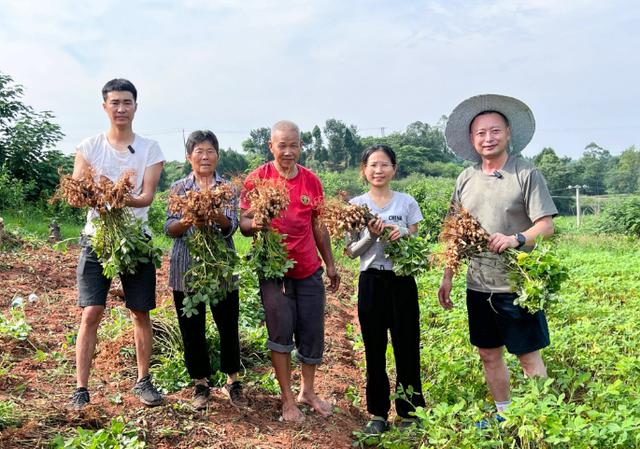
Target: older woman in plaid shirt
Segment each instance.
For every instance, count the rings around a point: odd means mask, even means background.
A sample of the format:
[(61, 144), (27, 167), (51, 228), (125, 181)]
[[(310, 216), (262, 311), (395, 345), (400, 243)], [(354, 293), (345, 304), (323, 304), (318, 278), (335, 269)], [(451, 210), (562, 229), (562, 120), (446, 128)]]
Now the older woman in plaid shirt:
[[(195, 384), (193, 404), (196, 409), (205, 409), (209, 400), (210, 390), (208, 378), (213, 374), (205, 335), (206, 309), (204, 302), (197, 305), (198, 313), (187, 317), (182, 312), (183, 300), (185, 296), (185, 274), (190, 264), (190, 257), (186, 239), (194, 230), (192, 224), (185, 222), (180, 214), (168, 212), (164, 228), (167, 235), (174, 239), (170, 262), (169, 285), (172, 289), (177, 314), (184, 345), (184, 358), (186, 367)], [(240, 368), (240, 350), (238, 330), (239, 306), (239, 294), (237, 289), (228, 293), (226, 298), (210, 308), (220, 336), (220, 370), (227, 375), (227, 384), (221, 389), (236, 406), (243, 401), (241, 384), (237, 379), (237, 374)], [(187, 158), (193, 170), (186, 178), (179, 180), (173, 184), (171, 190), (173, 194), (183, 195), (190, 190), (198, 191), (225, 182), (216, 171), (219, 155), (219, 145), (216, 137), (210, 130), (192, 132), (186, 143)], [(230, 209), (224, 211), (216, 220), (228, 247), (234, 248), (232, 235), (238, 227), (237, 198)]]

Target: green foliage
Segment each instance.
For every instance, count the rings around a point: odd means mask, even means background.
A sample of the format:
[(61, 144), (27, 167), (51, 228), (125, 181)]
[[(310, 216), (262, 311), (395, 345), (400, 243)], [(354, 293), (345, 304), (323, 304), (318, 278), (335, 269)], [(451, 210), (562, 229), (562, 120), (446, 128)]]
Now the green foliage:
[(605, 210), (598, 220), (597, 228), (600, 232), (609, 233), (616, 233), (640, 237), (640, 197), (635, 196), (617, 200), (615, 200), (607, 204)]
[(164, 225), (166, 221), (166, 216), (168, 204), (169, 190), (155, 193), (153, 201), (148, 211), (148, 219), (147, 224), (155, 236), (158, 235), (164, 234)]
[(21, 421), (18, 410), (16, 405), (13, 401), (7, 400), (0, 400), (0, 431), (10, 427), (19, 425)]
[(430, 178), (417, 175), (413, 175), (400, 181), (394, 181), (391, 187), (395, 190), (402, 191), (412, 196), (418, 203), (424, 218), (419, 225), (419, 234), (423, 237), (434, 241), (440, 233), (441, 226), (449, 208), (451, 198), (455, 183), (455, 179), (441, 178)]
[[(138, 429), (130, 423), (125, 423), (124, 418), (119, 417), (111, 420), (110, 427), (94, 431), (81, 428), (76, 428), (75, 435), (65, 439), (61, 435), (57, 435), (51, 442), (52, 449), (143, 449), (147, 446), (144, 440), (144, 434)], [(143, 434), (141, 439), (139, 433)]]
[(249, 167), (249, 162), (242, 154), (231, 149), (225, 150), (221, 149), (219, 153), (219, 159), (217, 167), (217, 172), (222, 176), (227, 178), (242, 174), (242, 173), (246, 172)]
[(26, 320), (26, 317), (24, 311), (21, 307), (12, 307), (9, 312), (9, 317), (4, 314), (0, 314), (0, 337), (7, 337), (25, 341), (32, 329)]
[[(2, 212), (2, 217), (5, 221), (6, 228), (31, 244), (41, 244), (47, 239), (49, 232), (48, 226), (51, 220), (55, 218), (37, 204), (31, 204), (27, 203), (21, 209)], [(79, 235), (82, 227), (73, 220), (68, 220), (63, 218), (59, 222), (62, 239), (77, 238)]]
[(358, 169), (352, 169), (342, 172), (337, 172), (323, 171), (317, 173), (323, 185), (324, 193), (326, 197), (335, 197), (340, 192), (347, 192), (347, 197), (353, 197), (364, 193), (366, 189), (366, 182), (361, 179)]
[(207, 226), (196, 230), (188, 237), (187, 241), (191, 262), (189, 268), (185, 274), (186, 288), (189, 294), (185, 296), (183, 303), (183, 313), (188, 317), (198, 313), (196, 308), (199, 303), (214, 305), (225, 298), (228, 292), (235, 290), (238, 286), (237, 278), (234, 278), (234, 271), (239, 260), (236, 250), (228, 247), (220, 231), (213, 227)]
[(412, 236), (411, 235), (392, 241), (387, 241), (385, 248), (385, 255), (393, 261), (393, 271), (399, 276), (418, 276), (423, 274), (430, 269), (431, 244), (428, 238), (424, 238), (419, 236)]
[(272, 229), (258, 232), (254, 237), (254, 244), (248, 256), (254, 272), (259, 279), (282, 279), (287, 271), (294, 266), (295, 262), (288, 258), (286, 246), (284, 243), (282, 235)]
[(153, 245), (151, 241), (145, 236), (142, 230), (142, 224), (140, 220), (134, 220), (128, 209), (112, 209), (94, 219), (95, 233), (91, 240), (92, 246), (103, 267), (103, 274), (108, 278), (113, 278), (118, 275), (127, 273), (134, 274), (139, 263), (153, 262), (156, 267), (160, 267), (161, 261), (161, 250)]
[(421, 344), (420, 348), (423, 392), (427, 406), (414, 411), (421, 425), (408, 431), (392, 430), (374, 441), (357, 434), (355, 445), (369, 443), (388, 448), (517, 448), (602, 449), (640, 447), (640, 365), (637, 358), (640, 330), (637, 324), (640, 314), (640, 283), (636, 272), (640, 262), (640, 242), (618, 237), (585, 235), (568, 232), (557, 237), (555, 252), (571, 274), (573, 282), (564, 282), (558, 294), (564, 299), (547, 311), (552, 344), (542, 352), (551, 379), (533, 380), (525, 378), (515, 356), (505, 355), (511, 373), (512, 405), (505, 414), (507, 421), (480, 432), (473, 423), (491, 416), (495, 408), (487, 389), (477, 351), (468, 342), (467, 314), (464, 303), (465, 283), (463, 272), (455, 278), (452, 298), (457, 307), (450, 311), (443, 311), (435, 297), (442, 273), (430, 271), (417, 278), (420, 295)]
[(161, 175), (158, 186), (158, 191), (161, 192), (169, 189), (172, 184), (185, 176), (184, 172), (187, 167), (190, 169), (189, 163), (181, 161), (168, 161), (164, 163)]
[(21, 207), (25, 199), (25, 187), (22, 181), (14, 178), (6, 168), (0, 166), (0, 210), (12, 209)]
[(519, 296), (513, 303), (527, 309), (531, 314), (544, 309), (547, 303), (556, 299), (562, 285), (569, 277), (568, 271), (557, 256), (550, 243), (539, 239), (530, 253), (511, 249), (505, 253), (507, 258), (510, 272), (510, 282)]
[(357, 128), (353, 125), (347, 126), (343, 121), (332, 118), (325, 121), (324, 132), (327, 143), (327, 152), (328, 154), (327, 167), (332, 170), (342, 171), (346, 169), (358, 167), (360, 154), (363, 148), (357, 132)]
[(607, 191), (611, 193), (618, 193), (622, 194), (631, 193), (640, 193), (640, 151), (635, 146), (631, 146), (623, 151), (616, 159), (617, 164), (608, 171), (606, 178)]
[(0, 167), (4, 167), (13, 178), (21, 180), (33, 188), (25, 192), (30, 199), (36, 199), (42, 191), (52, 191), (57, 183), (57, 167), (65, 165), (69, 158), (58, 151), (45, 151), (63, 138), (60, 127), (52, 122), (54, 115), (49, 111), (38, 112), (22, 102), (23, 92), (23, 86), (15, 84), (11, 76), (0, 73)]
[(258, 157), (261, 161), (265, 162), (273, 159), (273, 156), (270, 151), (268, 144), (270, 137), (271, 129), (266, 127), (250, 130), (250, 137), (242, 143), (243, 150), (250, 155), (254, 157)]
[(190, 385), (191, 380), (183, 360), (183, 354), (180, 350), (172, 353), (168, 356), (164, 354), (157, 355), (154, 359), (154, 365), (152, 370), (153, 378), (155, 385), (165, 393), (173, 393), (182, 390)]

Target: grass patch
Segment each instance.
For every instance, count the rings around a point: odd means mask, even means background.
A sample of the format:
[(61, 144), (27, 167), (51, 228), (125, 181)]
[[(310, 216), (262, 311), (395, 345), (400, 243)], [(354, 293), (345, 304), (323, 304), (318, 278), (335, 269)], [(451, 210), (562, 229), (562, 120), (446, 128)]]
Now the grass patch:
[[(49, 224), (54, 217), (45, 213), (39, 209), (34, 207), (30, 207), (23, 210), (4, 210), (0, 211), (0, 216), (4, 219), (7, 230), (14, 230), (21, 234), (25, 234), (34, 236), (42, 240), (46, 240), (49, 235)], [(65, 221), (57, 221), (60, 227), (61, 239), (78, 238), (83, 227), (83, 224), (76, 224)]]
[(19, 425), (21, 421), (17, 408), (16, 404), (12, 401), (8, 400), (0, 400), (0, 431), (1, 431), (9, 427), (13, 427)]

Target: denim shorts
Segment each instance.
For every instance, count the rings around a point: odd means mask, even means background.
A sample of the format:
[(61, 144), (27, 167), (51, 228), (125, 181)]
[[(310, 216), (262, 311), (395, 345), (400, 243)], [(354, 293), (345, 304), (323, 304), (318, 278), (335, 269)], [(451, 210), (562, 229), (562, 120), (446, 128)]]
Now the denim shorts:
[(520, 355), (536, 351), (550, 345), (550, 340), (548, 326), (544, 311), (530, 313), (525, 309), (512, 303), (518, 296), (514, 293), (489, 293), (467, 290), (467, 308), (469, 319), (470, 340), (473, 345), (482, 348), (494, 348), (505, 346), (510, 354)]
[[(83, 246), (79, 258), (76, 272), (78, 289), (78, 306), (83, 308), (89, 306), (106, 306), (106, 301), (111, 281), (103, 275), (103, 268), (92, 248), (88, 246)], [(135, 311), (148, 312), (156, 307), (156, 270), (153, 262), (138, 264), (135, 274), (119, 275), (123, 287), (125, 304), (127, 308)]]
[(322, 278), (323, 269), (319, 268), (313, 275), (303, 279), (294, 279), (286, 277), (279, 280), (260, 280), (260, 292), (265, 314), (268, 335), (267, 348), (275, 352), (288, 353), (296, 349), (296, 356), (300, 362), (310, 365), (316, 365), (321, 363), (324, 349), (324, 326), (325, 290)]

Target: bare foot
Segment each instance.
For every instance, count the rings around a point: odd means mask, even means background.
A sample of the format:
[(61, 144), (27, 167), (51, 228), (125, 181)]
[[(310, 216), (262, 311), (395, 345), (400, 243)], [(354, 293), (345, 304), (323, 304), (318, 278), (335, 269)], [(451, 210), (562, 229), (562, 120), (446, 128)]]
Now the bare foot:
[(316, 412), (325, 417), (331, 416), (333, 412), (331, 404), (321, 399), (314, 393), (308, 394), (301, 392), (297, 399), (299, 403), (305, 404), (309, 406)]
[(298, 423), (304, 421), (304, 416), (297, 406), (294, 402), (290, 403), (283, 403), (282, 410), (282, 419), (287, 422), (291, 422)]

